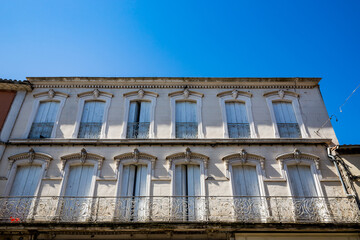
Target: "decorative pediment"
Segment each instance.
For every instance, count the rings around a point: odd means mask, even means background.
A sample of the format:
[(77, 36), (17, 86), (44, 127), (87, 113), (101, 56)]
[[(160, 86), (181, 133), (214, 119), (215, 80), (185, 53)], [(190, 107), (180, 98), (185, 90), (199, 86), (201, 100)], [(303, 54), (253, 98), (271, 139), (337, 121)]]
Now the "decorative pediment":
[(145, 96), (148, 95), (154, 97), (158, 97), (159, 95), (159, 94), (154, 92), (146, 91), (142, 89), (137, 90), (139, 91), (134, 91), (126, 93), (123, 94), (124, 97), (136, 96), (140, 99), (141, 99)]
[(298, 150), (299, 149), (293, 149), (295, 150), (291, 153), (288, 153), (282, 154), (276, 157), (276, 160), (278, 160), (282, 169), (284, 169), (284, 161), (291, 160), (296, 162), (296, 164), (301, 164), (305, 161), (303, 160), (309, 160), (314, 161), (316, 167), (319, 171), (320, 165), (320, 157), (317, 156), (312, 154), (307, 153), (303, 153)]
[(166, 157), (166, 159), (169, 163), (169, 166), (171, 166), (172, 162), (175, 160), (179, 159), (183, 159), (187, 162), (191, 163), (192, 161), (196, 159), (201, 160), (204, 162), (204, 168), (207, 169), (208, 162), (210, 158), (202, 154), (196, 153), (191, 151), (189, 147), (188, 146), (185, 150), (185, 152), (181, 152), (170, 155)]
[(243, 149), (242, 149), (237, 153), (226, 156), (223, 158), (222, 159), (224, 162), (226, 167), (226, 171), (230, 170), (229, 169), (229, 164), (232, 162), (240, 162), (241, 164), (245, 164), (249, 161), (247, 160), (255, 160), (260, 162), (261, 169), (264, 170), (265, 170), (265, 158), (261, 156), (253, 154), (248, 153)]
[(149, 160), (154, 164), (157, 159), (157, 157), (153, 156), (152, 155), (140, 152), (139, 151), (136, 147), (133, 152), (126, 153), (115, 156), (114, 159), (116, 162), (117, 166), (119, 165), (120, 161), (125, 160), (131, 160), (135, 163), (138, 163), (140, 159)]
[(47, 91), (34, 94), (33, 95), (35, 98), (40, 97), (46, 96), (50, 99), (52, 99), (56, 96), (58, 96), (68, 98), (69, 96), (70, 95), (62, 92), (56, 91), (55, 91), (52, 89), (51, 89)]
[(30, 164), (32, 164), (35, 159), (40, 160), (46, 161), (46, 169), (47, 169), (49, 165), (51, 160), (53, 160), (53, 158), (49, 155), (44, 153), (36, 152), (35, 152), (33, 148), (29, 148), (31, 149), (27, 152), (18, 154), (8, 157), (9, 163), (9, 169), (10, 169), (15, 161), (20, 160), (27, 159)]
[(287, 95), (298, 98), (300, 97), (300, 94), (299, 94), (295, 92), (285, 90), (279, 89), (281, 90), (268, 92), (263, 94), (264, 97), (275, 96), (277, 95), (280, 99), (282, 99)]
[(103, 96), (112, 98), (114, 95), (111, 93), (106, 92), (98, 90), (99, 89), (94, 89), (94, 90), (81, 93), (76, 96), (80, 97), (93, 96), (95, 99), (99, 97), (99, 96)]
[(189, 90), (190, 89), (186, 88), (182, 91), (178, 91), (174, 92), (168, 94), (169, 97), (180, 96), (182, 95), (185, 99), (189, 98), (189, 96), (193, 95), (199, 97), (204, 97), (204, 94), (202, 93), (197, 92)]
[(237, 96), (251, 97), (253, 96), (252, 93), (247, 92), (243, 91), (240, 91), (236, 89), (235, 89), (231, 91), (220, 92), (222, 93), (217, 94), (217, 97), (231, 96), (233, 99), (237, 99), (239, 97)]
[(62, 163), (62, 170), (64, 170), (65, 166), (67, 161), (72, 160), (80, 160), (83, 165), (87, 160), (93, 160), (98, 161), (98, 170), (100, 170), (102, 166), (102, 164), (105, 159), (106, 158), (98, 154), (88, 153), (85, 148), (82, 149), (81, 149), (80, 153), (75, 153), (63, 156), (60, 158)]

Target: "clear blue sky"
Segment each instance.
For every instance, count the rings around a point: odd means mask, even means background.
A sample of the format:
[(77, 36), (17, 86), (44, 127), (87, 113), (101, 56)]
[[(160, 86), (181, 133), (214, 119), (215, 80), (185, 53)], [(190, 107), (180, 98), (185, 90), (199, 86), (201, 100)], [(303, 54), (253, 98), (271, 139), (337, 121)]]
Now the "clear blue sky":
[(360, 144), (360, 88), (339, 112), (339, 107), (360, 82), (360, 1), (323, 0), (244, 1), (158, 0), (127, 1), (123, 0), (75, 1), (35, 1), (0, 0), (0, 78), (8, 78), (22, 80), (27, 76), (169, 76), (224, 77), (322, 77), (321, 89), (329, 115), (335, 114), (339, 121), (331, 120), (341, 144)]

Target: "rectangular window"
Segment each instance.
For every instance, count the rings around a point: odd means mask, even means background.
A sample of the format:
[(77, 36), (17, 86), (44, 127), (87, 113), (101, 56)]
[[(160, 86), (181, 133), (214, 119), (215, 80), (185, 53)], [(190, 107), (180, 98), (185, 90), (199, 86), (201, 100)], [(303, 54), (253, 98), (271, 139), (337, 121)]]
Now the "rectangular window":
[(200, 179), (200, 165), (175, 165), (175, 188), (174, 207), (177, 211), (172, 213), (176, 219), (187, 220), (194, 220), (201, 219), (204, 213), (203, 208), (204, 207), (203, 202), (201, 198)]
[(122, 179), (121, 194), (121, 198), (118, 204), (120, 211), (120, 219), (129, 221), (130, 220), (136, 221), (146, 220), (149, 215), (148, 208), (148, 197), (146, 197), (147, 193), (147, 165), (126, 165), (123, 169)]
[(7, 198), (7, 208), (5, 212), (14, 218), (21, 218), (19, 219), (24, 220), (29, 216), (32, 209), (35, 201), (34, 197), (41, 178), (42, 167), (34, 165), (32, 166), (21, 166), (17, 167), (15, 178), (13, 182), (11, 190), (9, 194), (10, 198)]
[(104, 112), (105, 102), (97, 101), (92, 101), (88, 102), (85, 102), (83, 110), (83, 112), (79, 129), (78, 138), (99, 138), (100, 136), (101, 131), (103, 123), (103, 118)]
[(286, 102), (274, 102), (273, 104), (275, 116), (279, 133), (280, 137), (285, 138), (301, 138), (301, 134), (299, 126), (296, 119), (294, 111), (292, 105), (292, 103)]
[(264, 212), (265, 200), (261, 197), (259, 184), (257, 171), (255, 166), (250, 166), (245, 165), (241, 166), (232, 166), (233, 178), (233, 186), (235, 198), (234, 199), (235, 212), (235, 216), (237, 220), (259, 220), (265, 215)]
[(71, 166), (67, 179), (67, 182), (65, 191), (65, 195), (59, 203), (60, 208), (61, 206), (61, 220), (66, 221), (86, 221), (91, 214), (92, 203), (91, 192), (91, 186), (94, 169), (94, 166), (82, 165), (78, 166)]
[(147, 138), (149, 137), (150, 115), (150, 102), (143, 101), (139, 102), (140, 101), (130, 102), (129, 117), (128, 116), (127, 130), (127, 138)]
[(176, 123), (175, 129), (176, 131), (176, 138), (197, 138), (198, 136), (198, 126), (196, 110), (196, 106), (197, 106), (195, 102), (176, 102), (176, 117), (175, 115)]
[(249, 125), (247, 116), (245, 103), (235, 102), (227, 102), (225, 106), (226, 106), (226, 110), (227, 122), (229, 137), (232, 138), (249, 138), (250, 136), (250, 127)]
[(36, 116), (32, 125), (31, 128), (28, 138), (32, 139), (37, 138), (50, 138), (59, 108), (59, 102), (41, 102), (38, 109)]

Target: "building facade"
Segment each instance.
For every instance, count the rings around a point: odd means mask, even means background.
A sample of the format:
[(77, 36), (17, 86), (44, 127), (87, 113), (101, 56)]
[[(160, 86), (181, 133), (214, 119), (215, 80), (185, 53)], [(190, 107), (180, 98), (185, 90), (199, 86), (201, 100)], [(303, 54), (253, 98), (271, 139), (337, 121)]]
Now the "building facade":
[(329, 159), (327, 148), (338, 144), (331, 122), (324, 126), (328, 116), (319, 88), (319, 78), (120, 78), (46, 77), (28, 79), (34, 89), (26, 95), (0, 163), (0, 221), (0, 232), (4, 239), (116, 239), (268, 239), (290, 238), (328, 239), (329, 235), (334, 239), (357, 239), (360, 218), (356, 198), (346, 192), (333, 161)]

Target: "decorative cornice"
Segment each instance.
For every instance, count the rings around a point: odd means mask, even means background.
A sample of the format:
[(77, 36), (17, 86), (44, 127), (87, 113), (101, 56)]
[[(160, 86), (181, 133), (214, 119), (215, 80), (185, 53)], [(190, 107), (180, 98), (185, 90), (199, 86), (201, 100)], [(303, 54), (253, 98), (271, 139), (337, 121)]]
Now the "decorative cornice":
[(19, 160), (28, 159), (28, 161), (31, 165), (35, 159), (42, 160), (46, 162), (46, 169), (47, 169), (51, 160), (53, 160), (53, 158), (49, 155), (44, 153), (36, 152), (35, 152), (33, 148), (29, 148), (31, 149), (27, 152), (18, 154), (8, 157), (9, 163), (9, 169), (10, 169), (15, 161)]
[(202, 93), (197, 92), (189, 90), (190, 89), (185, 88), (183, 91), (179, 91), (173, 92), (168, 94), (169, 97), (180, 96), (178, 95), (183, 95), (186, 100), (190, 95), (192, 95), (200, 97), (204, 97), (204, 94)]
[(301, 153), (296, 147), (292, 153), (288, 153), (282, 154), (276, 157), (276, 161), (277, 159), (280, 163), (281, 169), (284, 169), (284, 161), (291, 160), (297, 161), (296, 162), (296, 164), (301, 164), (302, 162), (302, 160), (311, 160), (315, 162), (315, 165), (318, 170), (319, 170), (320, 166), (320, 157), (317, 156), (312, 154), (306, 153)]
[(62, 163), (62, 169), (63, 171), (67, 161), (76, 159), (81, 161), (82, 165), (83, 164), (88, 160), (94, 160), (98, 161), (98, 167), (99, 171), (102, 167), (102, 164), (105, 159), (106, 158), (98, 154), (88, 153), (85, 148), (84, 148), (82, 149), (81, 149), (80, 153), (75, 153), (67, 155), (60, 157), (60, 159)]
[(301, 138), (297, 139), (273, 138), (257, 138), (229, 139), (225, 138), (207, 139), (191, 139), (191, 142), (187, 139), (171, 139), (167, 138), (163, 139), (64, 139), (58, 138), (56, 139), (11, 139), (3, 144), (17, 146), (26, 146), (30, 145), (37, 146), (57, 146), (55, 145), (64, 146), (106, 146), (141, 145), (149, 145), (147, 146), (156, 145), (166, 146), (179, 145), (202, 146), (210, 146), (214, 147), (220, 145), (253, 145), (292, 145), (296, 144), (303, 145), (315, 145), (313, 144), (327, 145), (332, 144), (332, 139), (326, 138)]
[(220, 98), (225, 96), (229, 96), (229, 95), (233, 97), (235, 100), (240, 94), (240, 96), (251, 97), (253, 96), (252, 93), (247, 92), (243, 91), (240, 91), (235, 89), (231, 91), (220, 92), (222, 93), (217, 94), (217, 97), (221, 97)]
[(207, 165), (209, 160), (209, 157), (205, 155), (197, 153), (191, 151), (189, 147), (188, 146), (185, 150), (185, 152), (181, 152), (170, 155), (166, 157), (166, 159), (169, 163), (169, 166), (171, 166), (172, 162), (175, 160), (179, 159), (183, 159), (187, 162), (191, 163), (193, 159), (199, 159), (203, 161), (205, 169), (207, 169)]
[(301, 97), (299, 96), (301, 95), (295, 92), (283, 90), (281, 89), (282, 90), (268, 92), (263, 94), (264, 97), (267, 97), (277, 95), (279, 96), (279, 98), (283, 99), (285, 95), (289, 95), (297, 98)]
[(137, 90), (139, 91), (135, 91), (124, 93), (123, 95), (124, 97), (137, 96), (139, 96), (137, 97), (141, 99), (146, 95), (148, 95), (154, 97), (158, 97), (159, 95), (158, 93), (147, 91), (145, 91), (141, 89)]
[(229, 169), (229, 164), (233, 161), (240, 161), (241, 164), (245, 164), (251, 159), (259, 161), (262, 170), (265, 170), (265, 158), (261, 156), (253, 154), (248, 153), (243, 149), (242, 148), (239, 152), (234, 154), (228, 155), (222, 158), (223, 162), (224, 161), (226, 168), (227, 172)]
[(34, 94), (33, 93), (33, 97), (38, 98), (36, 97), (49, 96), (47, 97), (51, 99), (54, 98), (56, 96), (58, 96), (68, 98), (69, 96), (70, 95), (59, 91), (55, 91), (52, 89), (48, 89), (50, 90), (42, 92)]
[(98, 90), (96, 87), (93, 91), (89, 91), (81, 93), (77, 95), (79, 98), (87, 96), (93, 96), (94, 98), (98, 98), (99, 96), (103, 96), (112, 98), (114, 95), (111, 93), (106, 92)]
[(133, 152), (130, 152), (118, 155), (114, 157), (114, 159), (116, 162), (116, 170), (122, 160), (131, 160), (136, 164), (138, 163), (140, 159), (148, 160), (151, 161), (152, 165), (152, 170), (154, 173), (155, 166), (155, 162), (157, 159), (158, 158), (154, 156), (146, 153), (139, 152), (139, 151), (136, 147)]

